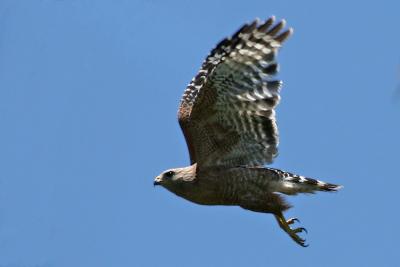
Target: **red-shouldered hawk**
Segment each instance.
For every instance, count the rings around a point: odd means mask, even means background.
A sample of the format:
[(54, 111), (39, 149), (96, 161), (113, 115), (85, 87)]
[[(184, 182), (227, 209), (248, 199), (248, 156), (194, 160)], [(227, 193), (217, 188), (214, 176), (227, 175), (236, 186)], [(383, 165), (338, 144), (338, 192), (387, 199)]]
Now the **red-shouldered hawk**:
[(278, 133), (274, 110), (280, 99), (279, 91), (283, 82), (272, 79), (278, 71), (276, 55), (283, 42), (293, 33), (291, 28), (284, 30), (285, 21), (274, 24), (274, 16), (263, 22), (256, 20), (250, 24), (246, 24), (231, 37), (223, 40), (211, 52), (203, 63), (199, 72), (189, 84), (183, 95), (179, 109), (178, 118), (189, 149), (191, 166), (167, 170), (155, 178), (154, 185), (160, 185), (179, 196), (196, 203), (206, 205), (235, 205), (251, 211), (274, 214), (280, 227), (298, 244), (305, 246), (305, 240), (298, 235), (304, 228), (290, 228), (290, 225), (299, 220), (293, 218), (286, 220), (282, 212), (290, 208), (281, 194), (293, 195), (300, 193), (312, 193), (316, 191), (337, 191), (340, 186), (297, 175), (276, 169), (263, 167), (265, 163), (271, 163), (277, 155)]

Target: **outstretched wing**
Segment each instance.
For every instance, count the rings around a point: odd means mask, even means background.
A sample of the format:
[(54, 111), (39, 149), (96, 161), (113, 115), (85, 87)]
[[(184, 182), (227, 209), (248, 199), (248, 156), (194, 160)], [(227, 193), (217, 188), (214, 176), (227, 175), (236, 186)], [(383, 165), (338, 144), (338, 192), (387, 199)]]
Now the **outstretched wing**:
[(192, 165), (196, 161), (199, 167), (204, 166), (233, 166), (242, 165), (255, 166), (270, 163), (277, 154), (278, 134), (274, 110), (280, 99), (279, 92), (281, 85), (281, 81), (273, 79), (279, 69), (276, 60), (277, 51), (281, 44), (292, 34), (292, 29), (282, 30), (285, 26), (284, 19), (274, 25), (274, 16), (264, 22), (256, 21), (245, 25), (230, 38), (224, 39), (211, 52), (203, 63), (199, 72), (192, 80), (185, 91), (182, 98), (178, 113), (178, 118), (188, 146)]

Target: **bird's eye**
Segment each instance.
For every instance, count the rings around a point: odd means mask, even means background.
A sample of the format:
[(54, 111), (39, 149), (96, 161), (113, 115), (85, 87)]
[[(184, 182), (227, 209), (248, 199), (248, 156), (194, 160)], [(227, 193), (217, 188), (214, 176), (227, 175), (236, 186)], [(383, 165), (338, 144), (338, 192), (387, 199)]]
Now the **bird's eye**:
[(173, 171), (169, 171), (165, 173), (165, 175), (167, 178), (171, 178), (174, 174), (174, 172)]

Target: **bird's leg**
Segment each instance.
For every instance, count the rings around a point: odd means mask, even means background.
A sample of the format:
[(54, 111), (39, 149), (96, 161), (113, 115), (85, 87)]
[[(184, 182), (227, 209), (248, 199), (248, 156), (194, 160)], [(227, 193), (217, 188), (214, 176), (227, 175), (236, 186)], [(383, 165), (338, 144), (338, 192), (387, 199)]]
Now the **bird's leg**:
[(282, 213), (283, 212), (279, 212), (274, 214), (277, 221), (279, 225), (295, 242), (300, 245), (304, 247), (305, 247), (309, 246), (305, 244), (305, 239), (303, 239), (296, 234), (302, 232), (304, 232), (303, 231), (307, 233), (306, 229), (302, 227), (293, 229), (288, 226), (294, 223), (294, 222), (298, 222), (300, 221), (296, 218), (292, 218), (288, 220), (285, 219)]

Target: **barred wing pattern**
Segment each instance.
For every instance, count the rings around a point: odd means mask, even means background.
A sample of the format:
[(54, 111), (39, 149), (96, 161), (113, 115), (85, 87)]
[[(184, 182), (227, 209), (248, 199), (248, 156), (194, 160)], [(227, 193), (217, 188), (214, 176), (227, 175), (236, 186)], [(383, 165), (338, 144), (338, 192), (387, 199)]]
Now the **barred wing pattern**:
[(178, 113), (178, 118), (188, 146), (192, 164), (198, 163), (197, 167), (208, 166), (236, 166), (240, 165), (257, 166), (272, 162), (273, 158), (277, 156), (277, 147), (279, 139), (274, 110), (280, 99), (279, 93), (281, 86), (281, 81), (272, 79), (278, 71), (278, 65), (276, 61), (277, 50), (281, 45), (292, 33), (292, 29), (283, 30), (285, 23), (284, 19), (274, 25), (274, 16), (264, 22), (256, 21), (245, 25), (230, 38), (222, 40), (211, 52), (202, 65), (201, 69), (188, 86), (183, 95)]

